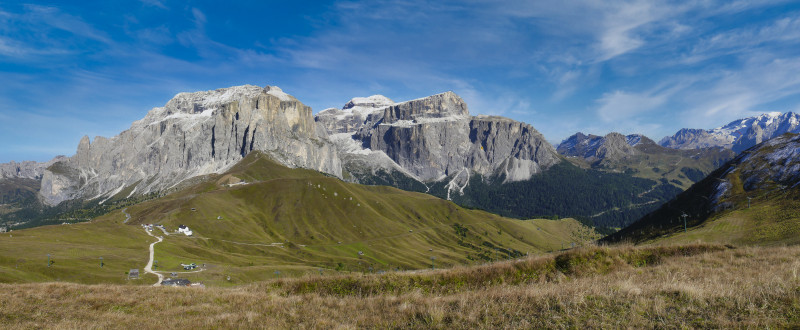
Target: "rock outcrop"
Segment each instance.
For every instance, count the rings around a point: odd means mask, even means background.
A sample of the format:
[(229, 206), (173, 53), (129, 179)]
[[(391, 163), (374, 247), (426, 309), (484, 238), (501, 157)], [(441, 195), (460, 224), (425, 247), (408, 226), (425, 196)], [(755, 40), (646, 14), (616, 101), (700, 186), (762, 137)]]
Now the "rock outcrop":
[(528, 180), (533, 175), (539, 173), (560, 161), (552, 145), (537, 131), (531, 125), (516, 121), (507, 118), (494, 116), (475, 116), (470, 122), (470, 140), (472, 144), (471, 153), (467, 159), (467, 167), (474, 171), (486, 175), (500, 171), (505, 175), (507, 181), (519, 181)]
[(82, 139), (74, 156), (54, 164), (44, 171), (40, 196), (47, 205), (55, 205), (63, 201), (77, 198), (90, 199), (106, 199), (125, 190), (130, 195), (162, 190), (174, 186), (191, 177), (223, 171), (236, 163), (253, 150), (265, 151), (274, 159), (288, 166), (309, 168), (341, 177), (341, 165), (335, 148), (318, 130), (310, 108), (276, 87), (260, 87), (247, 85), (203, 92), (178, 94), (163, 107), (152, 109), (143, 119), (133, 123), (131, 128), (112, 138), (96, 137), (91, 143), (87, 136)]

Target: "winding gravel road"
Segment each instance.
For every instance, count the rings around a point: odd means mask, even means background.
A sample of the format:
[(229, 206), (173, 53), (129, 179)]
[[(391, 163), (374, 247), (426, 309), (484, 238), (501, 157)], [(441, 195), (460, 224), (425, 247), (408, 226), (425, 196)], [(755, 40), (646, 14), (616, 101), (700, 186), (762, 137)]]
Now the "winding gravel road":
[(127, 208), (121, 209), (123, 210), (121, 211), (125, 214), (126, 218), (123, 223), (127, 223), (131, 218), (130, 214), (126, 212)]
[(149, 249), (149, 260), (147, 264), (144, 269), (145, 272), (156, 275), (159, 281), (152, 286), (160, 286), (162, 281), (163, 281), (164, 277), (163, 275), (153, 271), (152, 269), (154, 257), (154, 245), (163, 241), (163, 237), (159, 237), (155, 236), (149, 231), (145, 228), (145, 232), (149, 235), (158, 239), (158, 242), (154, 242), (150, 244)]

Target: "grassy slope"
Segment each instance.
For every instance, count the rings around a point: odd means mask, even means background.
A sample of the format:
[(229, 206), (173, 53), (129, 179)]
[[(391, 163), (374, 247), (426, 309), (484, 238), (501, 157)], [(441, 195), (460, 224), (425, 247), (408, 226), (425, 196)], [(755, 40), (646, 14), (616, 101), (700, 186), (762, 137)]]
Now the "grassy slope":
[(0, 324), (4, 326), (76, 328), (99, 327), (129, 328), (153, 323), (165, 328), (229, 328), (254, 327), (285, 328), (595, 328), (792, 328), (800, 326), (800, 279), (798, 275), (800, 247), (785, 247), (728, 249), (718, 246), (691, 246), (652, 248), (590, 248), (559, 254), (498, 263), (492, 265), (433, 272), (311, 277), (267, 282), (233, 288), (193, 289), (52, 284), (0, 285)]
[(664, 244), (671, 244), (702, 241), (700, 242), (728, 243), (742, 245), (771, 245), (800, 244), (800, 198), (800, 194), (794, 191), (786, 193), (775, 191), (770, 194), (763, 194), (754, 193), (750, 194), (753, 198), (750, 208), (747, 208), (747, 202), (745, 198), (736, 198), (735, 208), (714, 215), (700, 224), (691, 228), (684, 234), (681, 223), (674, 221), (681, 227), (673, 234), (666, 234), (648, 241), (653, 243)]
[[(796, 244), (800, 242), (800, 192), (795, 188), (781, 189), (781, 185), (768, 178), (760, 180), (760, 188), (747, 191), (742, 180), (740, 167), (761, 165), (751, 162), (746, 164), (727, 164), (659, 208), (628, 227), (603, 239), (607, 242), (627, 241), (637, 243), (649, 243), (668, 244), (692, 242), (708, 242), (743, 245), (767, 245)], [(730, 183), (729, 192), (719, 199), (719, 204), (727, 207), (712, 206), (711, 199), (721, 178)], [(686, 232), (680, 216), (684, 213), (688, 215)], [(764, 146), (758, 150), (768, 154), (770, 146)], [(748, 198), (751, 198), (750, 208), (748, 208)]]
[[(572, 242), (580, 243), (597, 239), (597, 234), (573, 220), (514, 220), (479, 211), (465, 210), (449, 202), (424, 194), (407, 192), (393, 188), (355, 185), (311, 171), (280, 166), (257, 154), (252, 154), (229, 172), (170, 195), (129, 207), (131, 223), (121, 224), (125, 217), (121, 210), (114, 211), (87, 224), (45, 227), (15, 231), (0, 237), (4, 242), (0, 248), (0, 282), (19, 282), (59, 280), (83, 283), (125, 283), (124, 272), (131, 268), (143, 268), (147, 259), (147, 247), (154, 239), (146, 235), (138, 223), (160, 223), (173, 232), (179, 224), (189, 225), (196, 236), (170, 235), (157, 245), (155, 257), (161, 270), (180, 271), (180, 263), (207, 264), (206, 271), (180, 276), (211, 285), (228, 285), (319, 272), (376, 271), (394, 269), (416, 269), (430, 267), (432, 255), (437, 267), (449, 267), (560, 249)], [(54, 253), (55, 267), (46, 268), (46, 253)], [(17, 271), (15, 259), (25, 259), (29, 267)], [(102, 255), (107, 264), (103, 269), (93, 266)], [(141, 282), (154, 282), (152, 275), (141, 275), (150, 279)], [(243, 180), (249, 184), (227, 186)]]
[[(353, 185), (309, 170), (284, 168), (255, 153), (222, 177), (161, 199), (140, 204), (129, 209), (134, 223), (158, 223), (173, 231), (181, 223), (194, 230), (195, 238), (171, 236), (157, 248), (156, 258), (166, 270), (174, 270), (182, 262), (215, 265), (206, 272), (194, 274), (190, 278), (214, 284), (227, 284), (227, 275), (231, 275), (233, 283), (256, 281), (277, 276), (296, 275), (320, 271), (374, 271), (394, 269), (416, 269), (430, 267), (433, 256), (435, 265), (442, 267), (481, 262), (523, 254), (557, 250), (574, 242), (582, 243), (598, 237), (574, 220), (553, 221), (545, 220), (520, 221), (504, 218), (481, 211), (465, 210), (452, 203), (424, 194), (408, 192), (388, 187)], [(462, 237), (455, 228), (455, 224), (467, 229)], [(249, 184), (226, 186), (241, 179)], [(266, 246), (280, 242), (282, 246)]]
[[(0, 282), (27, 282), (60, 281), (83, 283), (115, 283), (146, 284), (155, 282), (155, 276), (142, 274), (142, 279), (138, 281), (128, 281), (125, 273), (134, 268), (142, 269), (147, 261), (148, 255), (147, 246), (155, 240), (147, 235), (140, 229), (133, 226), (122, 225), (113, 221), (97, 221), (87, 223), (47, 226), (0, 234)], [(47, 268), (47, 254), (51, 254), (52, 266)], [(100, 257), (104, 258), (104, 267), (100, 267)]]

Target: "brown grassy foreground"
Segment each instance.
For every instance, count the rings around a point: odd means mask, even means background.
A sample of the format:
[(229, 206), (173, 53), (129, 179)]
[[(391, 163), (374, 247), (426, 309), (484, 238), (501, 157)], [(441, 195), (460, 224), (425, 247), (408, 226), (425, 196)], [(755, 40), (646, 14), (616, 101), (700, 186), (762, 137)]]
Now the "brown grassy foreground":
[(674, 247), (644, 247), (585, 248), (560, 254), (505, 262), (492, 265), (428, 272), (287, 279), (233, 288), (186, 289), (54, 283), (40, 284), (0, 285), (0, 327), (133, 328), (223, 327), (270, 328), (336, 328), (343, 327), (462, 328), (663, 327), (781, 327), (800, 327), (800, 247), (751, 247), (733, 248), (716, 245), (689, 245)]

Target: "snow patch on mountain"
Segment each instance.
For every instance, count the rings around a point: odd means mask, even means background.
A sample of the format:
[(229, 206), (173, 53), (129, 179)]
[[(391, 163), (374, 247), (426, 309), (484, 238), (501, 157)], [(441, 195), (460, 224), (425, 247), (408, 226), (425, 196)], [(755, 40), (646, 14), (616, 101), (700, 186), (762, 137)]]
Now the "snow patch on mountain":
[(263, 89), (265, 90), (267, 94), (278, 97), (281, 101), (295, 101), (296, 99), (288, 94), (282, 91), (283, 90), (278, 87), (274, 86), (268, 86)]
[(639, 144), (642, 140), (642, 135), (637, 134), (633, 134), (631, 135), (627, 135), (626, 138), (627, 143), (631, 146), (635, 146)]
[(732, 149), (737, 152), (743, 151), (759, 143), (776, 137), (786, 133), (800, 133), (800, 115), (792, 112), (781, 113), (777, 112), (769, 112), (761, 115), (733, 121), (724, 126), (708, 130), (698, 129), (682, 129), (672, 136), (663, 138), (660, 142), (662, 146), (679, 149), (690, 149), (710, 147), (722, 147)]

